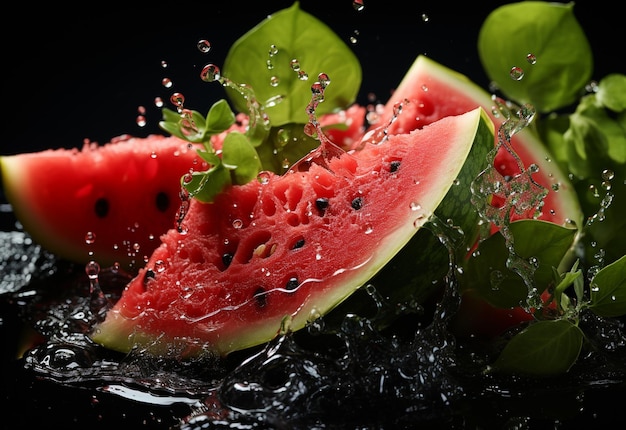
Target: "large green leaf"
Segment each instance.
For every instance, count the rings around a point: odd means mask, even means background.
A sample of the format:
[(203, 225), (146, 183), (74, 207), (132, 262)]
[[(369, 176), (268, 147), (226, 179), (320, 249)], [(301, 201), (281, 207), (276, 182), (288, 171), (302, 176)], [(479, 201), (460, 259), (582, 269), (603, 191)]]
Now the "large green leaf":
[(537, 376), (551, 376), (565, 373), (577, 360), (581, 350), (584, 336), (579, 327), (566, 320), (556, 320), (554, 321), (542, 321), (532, 324), (510, 340), (494, 364), (494, 368), (500, 371)]
[[(491, 12), (482, 25), (478, 38), (478, 53), (484, 69), (491, 80), (495, 82), (505, 96), (521, 104), (530, 103), (540, 112), (550, 112), (574, 103), (590, 79), (593, 68), (593, 57), (588, 40), (573, 11), (574, 3), (562, 3), (539, 1), (521, 1), (502, 6)], [(518, 72), (511, 72), (516, 67)]]
[[(330, 79), (330, 87), (325, 93), (324, 103), (319, 104), (316, 113), (320, 114), (347, 107), (355, 101), (362, 81), (362, 71), (359, 61), (350, 48), (325, 24), (312, 15), (300, 9), (298, 1), (291, 6), (272, 14), (236, 41), (229, 50), (222, 69), (222, 76), (237, 84), (245, 84), (252, 88), (257, 100), (263, 107), (274, 127), (290, 123), (306, 124), (309, 120), (306, 109), (312, 98), (311, 87), (321, 73), (325, 73)], [(238, 111), (247, 112), (247, 101), (236, 91), (227, 86), (226, 90), (232, 103)]]
[[(507, 267), (507, 260), (510, 256), (503, 235), (499, 232), (480, 243), (478, 250), (466, 263), (464, 281), (462, 286), (463, 290), (475, 290), (481, 297), (494, 306), (504, 308), (516, 307), (524, 304), (528, 293), (528, 287), (522, 277)], [(559, 267), (562, 260), (571, 248), (578, 230), (560, 226), (556, 224), (539, 220), (518, 220), (510, 224), (510, 232), (513, 237), (516, 256), (534, 264), (535, 268), (532, 278), (536, 287), (540, 292), (546, 289), (553, 278), (553, 268)]]

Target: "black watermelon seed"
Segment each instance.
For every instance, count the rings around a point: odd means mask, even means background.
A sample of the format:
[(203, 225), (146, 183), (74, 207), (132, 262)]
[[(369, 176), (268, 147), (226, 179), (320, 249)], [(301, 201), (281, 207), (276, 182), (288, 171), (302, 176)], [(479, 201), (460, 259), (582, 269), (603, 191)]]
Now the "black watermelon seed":
[(322, 213), (327, 209), (329, 205), (329, 201), (328, 198), (317, 198), (315, 202), (315, 204), (318, 210)]
[(397, 161), (392, 161), (390, 164), (390, 172), (393, 173), (397, 171), (399, 169), (401, 162), (396, 160)]
[(254, 293), (253, 297), (255, 298), (257, 305), (259, 308), (263, 308), (267, 306), (267, 294), (264, 288), (260, 287), (259, 287)]
[(298, 278), (296, 277), (291, 277), (287, 282), (285, 288), (290, 291), (294, 290), (298, 287), (299, 283)]
[(352, 208), (356, 210), (360, 210), (361, 209), (363, 205), (363, 201), (361, 197), (358, 197), (354, 199), (351, 204)]
[(298, 249), (303, 247), (305, 243), (305, 242), (304, 238), (301, 238), (297, 240), (293, 246), (292, 249)]
[(222, 261), (226, 269), (230, 265), (233, 259), (233, 254), (229, 253), (224, 253), (222, 256)]
[(168, 209), (170, 205), (170, 200), (168, 195), (164, 192), (160, 192), (156, 194), (155, 202), (156, 208), (161, 212), (166, 212)]
[(109, 203), (107, 199), (102, 197), (98, 199), (95, 203), (94, 207), (95, 213), (98, 218), (104, 218), (108, 215), (109, 209)]
[(156, 273), (151, 269), (147, 269), (144, 276), (144, 280), (143, 281), (144, 285), (147, 283), (149, 279), (153, 279), (156, 278)]

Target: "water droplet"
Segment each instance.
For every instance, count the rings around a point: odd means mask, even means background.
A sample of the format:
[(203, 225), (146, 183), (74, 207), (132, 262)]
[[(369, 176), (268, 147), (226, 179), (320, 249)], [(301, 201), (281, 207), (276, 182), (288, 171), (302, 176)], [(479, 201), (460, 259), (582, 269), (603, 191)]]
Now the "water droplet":
[(96, 240), (96, 235), (95, 233), (90, 231), (91, 232), (87, 232), (85, 236), (85, 243), (89, 245), (93, 244)]
[(415, 202), (411, 202), (410, 205), (411, 210), (413, 211), (417, 211), (421, 209), (421, 205), (419, 203)]
[(273, 87), (277, 87), (279, 85), (280, 81), (280, 79), (276, 76), (272, 76), (270, 79), (270, 85)]
[(147, 122), (145, 116), (141, 115), (138, 115), (136, 118), (136, 123), (139, 127), (143, 127), (146, 126)]
[(164, 271), (166, 267), (165, 266), (165, 262), (162, 260), (157, 260), (155, 263), (155, 272), (160, 273)]
[(168, 78), (163, 78), (162, 81), (162, 85), (166, 88), (171, 88), (173, 84), (173, 82)]
[(92, 280), (97, 279), (99, 275), (100, 269), (100, 265), (95, 261), (91, 261), (87, 263), (85, 267), (85, 271), (89, 279)]
[(606, 181), (609, 181), (613, 179), (615, 175), (613, 171), (608, 169), (606, 169), (602, 171), (602, 179)]
[(176, 106), (179, 107), (183, 106), (185, 99), (185, 97), (180, 93), (176, 92), (171, 95), (170, 100), (171, 103)]
[(270, 44), (269, 55), (271, 57), (277, 55), (279, 51), (277, 47), (277, 46), (272, 44), (271, 46)]
[(364, 2), (363, 0), (353, 0), (352, 4), (354, 9), (359, 12), (364, 10), (365, 7)]
[(240, 219), (236, 219), (232, 221), (232, 224), (233, 228), (238, 229), (242, 228), (243, 226), (243, 221)]
[(155, 106), (159, 108), (163, 107), (164, 103), (161, 97), (155, 97), (154, 102)]
[(292, 59), (290, 63), (291, 69), (296, 72), (300, 71), (301, 67), (299, 61), (296, 59)]
[(524, 75), (524, 72), (522, 68), (515, 66), (516, 67), (512, 67), (509, 73), (511, 78), (518, 81), (522, 79)]
[(257, 178), (260, 183), (264, 185), (268, 183), (269, 183), (270, 177), (270, 173), (267, 171), (262, 171), (258, 174)]
[(211, 43), (207, 40), (206, 40), (203, 39), (198, 41), (197, 46), (198, 50), (203, 53), (208, 53), (211, 49)]
[(219, 81), (221, 78), (221, 72), (219, 67), (214, 64), (208, 64), (203, 67), (200, 75), (201, 79), (206, 82), (210, 82)]
[(526, 57), (526, 59), (528, 63), (533, 65), (536, 64), (537, 59), (535, 55), (531, 53), (528, 53)]

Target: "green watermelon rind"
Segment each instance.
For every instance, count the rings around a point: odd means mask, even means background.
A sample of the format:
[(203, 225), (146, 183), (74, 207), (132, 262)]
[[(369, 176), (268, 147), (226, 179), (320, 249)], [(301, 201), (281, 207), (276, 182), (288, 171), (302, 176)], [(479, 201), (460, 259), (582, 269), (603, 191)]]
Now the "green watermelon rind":
[[(385, 113), (381, 118), (383, 122), (388, 121), (392, 114), (394, 105), (406, 99), (410, 99), (417, 94), (427, 97), (432, 91), (424, 77), (434, 83), (443, 84), (450, 93), (447, 100), (448, 106), (440, 104), (433, 108), (445, 110), (456, 105), (455, 99), (458, 95), (471, 98), (477, 105), (483, 107), (493, 122), (497, 129), (505, 119), (502, 115), (496, 116), (494, 112), (494, 103), (490, 93), (463, 74), (447, 67), (425, 55), (419, 55), (415, 60), (386, 104)], [(554, 214), (546, 213), (544, 219), (555, 222), (561, 225), (582, 229), (584, 217), (575, 188), (568, 177), (559, 166), (549, 150), (532, 128), (527, 127), (513, 136), (512, 141), (513, 149), (521, 156), (525, 163), (530, 157), (540, 170), (532, 176), (548, 189), (547, 203), (554, 196), (559, 196), (553, 200), (555, 207), (547, 207), (546, 211), (554, 210)], [(451, 113), (441, 112), (442, 117), (460, 112)]]
[[(455, 141), (447, 142), (452, 148), (444, 160), (436, 151), (434, 146), (428, 145), (434, 152), (428, 155), (446, 172), (432, 172), (436, 184), (426, 195), (406, 196), (406, 201), (419, 200), (425, 216), (419, 217), (407, 210), (406, 220), (397, 222), (397, 228), (378, 243), (374, 255), (370, 256), (358, 267), (343, 271), (338, 270), (331, 279), (324, 279), (324, 291), (308, 295), (293, 314), (284, 313), (278, 318), (267, 318), (263, 320), (227, 328), (223, 326), (210, 344), (192, 335), (179, 337), (173, 336), (166, 332), (156, 333), (144, 333), (141, 321), (124, 317), (116, 307), (109, 312), (104, 322), (96, 327), (91, 336), (94, 341), (110, 349), (125, 352), (138, 348), (158, 355), (167, 354), (174, 350), (177, 355), (192, 355), (207, 352), (224, 356), (232, 352), (259, 345), (272, 339), (287, 324), (288, 328), (295, 331), (304, 327), (314, 318), (326, 314), (343, 302), (375, 275), (391, 260), (432, 217), (439, 207), (446, 208), (445, 213), (456, 212), (460, 206), (447, 200), (459, 200), (458, 190), (469, 187), (467, 181), (486, 165), (486, 153), (493, 148), (493, 125), (481, 107), (462, 115), (442, 119), (438, 131), (455, 126), (459, 132), (454, 136)], [(454, 185), (460, 177), (464, 179), (462, 185)], [(389, 141), (399, 137), (391, 136)], [(468, 201), (470, 196), (464, 196)]]

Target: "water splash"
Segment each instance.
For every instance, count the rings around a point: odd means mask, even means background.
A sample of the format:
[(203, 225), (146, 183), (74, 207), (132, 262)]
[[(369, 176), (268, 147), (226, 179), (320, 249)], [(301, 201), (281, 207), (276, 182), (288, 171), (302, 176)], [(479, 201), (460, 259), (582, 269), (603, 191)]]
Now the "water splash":
[[(531, 175), (537, 171), (537, 165), (526, 167), (511, 145), (511, 137), (530, 125), (535, 115), (535, 110), (531, 105), (518, 106), (494, 96), (493, 98), (498, 116), (503, 116), (505, 120), (498, 128), (498, 143), (488, 155), (487, 168), (480, 173), (471, 184), (472, 203), (486, 222), (482, 223), (481, 242), (492, 234), (492, 225), (503, 234), (508, 255), (506, 266), (522, 278), (528, 290), (527, 301), (521, 305), (529, 310), (541, 306), (541, 300), (534, 279), (535, 265), (517, 255), (514, 246), (514, 238), (509, 230), (512, 214), (523, 215), (533, 211), (536, 219), (540, 214), (548, 189), (537, 183)], [(517, 166), (519, 173), (511, 177), (504, 177), (494, 166), (495, 156), (502, 150), (507, 151), (513, 158)]]
[(310, 121), (304, 127), (305, 134), (320, 141), (320, 144), (308, 154), (293, 164), (289, 169), (290, 173), (305, 171), (309, 169), (312, 164), (321, 166), (333, 172), (329, 164), (331, 159), (349, 155), (342, 149), (331, 141), (324, 133), (316, 115), (317, 106), (324, 101), (324, 92), (331, 81), (328, 75), (324, 73), (320, 73), (316, 82), (311, 85), (311, 91), (312, 95), (311, 100), (305, 109)]
[[(241, 95), (246, 102), (246, 106), (248, 111), (248, 124), (246, 133), (250, 139), (254, 141), (259, 136), (264, 136), (270, 128), (270, 120), (262, 105), (256, 97), (253, 88), (246, 84), (241, 84), (234, 82), (221, 74), (220, 68), (214, 64), (206, 64), (203, 68), (200, 74), (201, 79), (206, 82), (218, 82), (223, 86), (234, 90)], [(272, 105), (280, 102), (280, 98), (275, 98), (266, 102), (265, 105)], [(269, 52), (273, 52), (272, 49), (276, 49), (274, 46)]]

